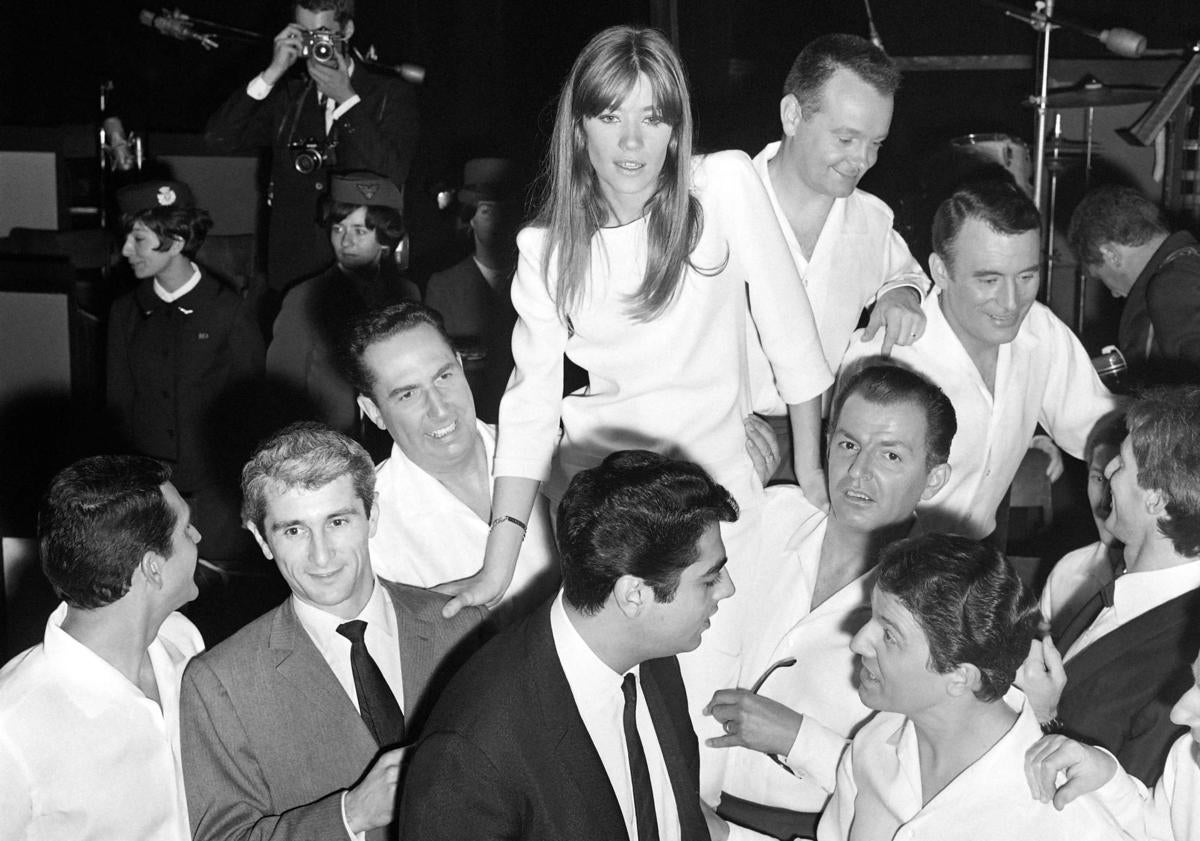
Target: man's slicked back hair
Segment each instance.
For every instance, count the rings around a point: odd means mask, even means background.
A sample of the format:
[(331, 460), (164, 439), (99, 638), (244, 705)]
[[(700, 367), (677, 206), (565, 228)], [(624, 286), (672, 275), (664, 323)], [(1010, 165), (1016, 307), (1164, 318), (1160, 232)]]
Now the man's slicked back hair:
[(162, 493), (162, 486), (170, 480), (170, 468), (149, 457), (132, 455), (100, 455), (80, 460), (59, 472), (52, 481), (40, 511), (38, 528), (43, 571), (57, 595), (73, 608), (96, 609), (120, 600), (128, 591), (134, 573), (147, 551), (170, 557), (177, 517)]
[(956, 414), (951, 402), (941, 389), (921, 374), (883, 357), (867, 357), (861, 364), (850, 368), (838, 383), (831, 407), (829, 427), (830, 432), (836, 429), (846, 400), (855, 393), (871, 403), (883, 407), (906, 403), (912, 404), (921, 410), (926, 420), (926, 470), (948, 462), (952, 442), (957, 430)]
[(901, 83), (901, 74), (894, 61), (884, 52), (869, 41), (858, 36), (844, 33), (836, 33), (819, 37), (804, 47), (795, 60), (785, 80), (783, 96), (792, 95), (797, 99), (806, 118), (812, 113), (820, 110), (824, 86), (839, 69), (845, 69), (855, 74), (882, 96), (894, 96)]
[(990, 178), (969, 182), (958, 187), (951, 196), (942, 202), (935, 213), (932, 225), (932, 248), (949, 267), (953, 264), (954, 241), (968, 219), (979, 219), (994, 232), (1008, 236), (1014, 236), (1041, 229), (1041, 217), (1036, 205), (1011, 179)]
[(443, 317), (436, 309), (417, 302), (403, 301), (392, 305), (367, 311), (352, 323), (342, 341), (342, 347), (338, 349), (339, 363), (344, 375), (359, 394), (371, 397), (374, 384), (373, 376), (365, 362), (364, 355), (368, 348), (374, 344), (423, 325), (433, 328), (453, 352), (453, 343), (445, 329)]
[(335, 20), (342, 25), (354, 17), (355, 9), (355, 0), (293, 0), (292, 9), (303, 9), (318, 14), (322, 12), (331, 11), (335, 13)]
[(706, 529), (719, 522), (734, 522), (738, 516), (737, 504), (729, 493), (697, 465), (642, 450), (611, 453), (599, 466), (578, 473), (572, 481), (559, 508), (557, 541), (561, 560), (564, 600), (583, 613), (596, 613), (603, 607), (618, 579), (627, 574), (646, 580), (659, 603), (673, 600), (682, 571), (697, 560), (698, 544)]
[(942, 675), (962, 664), (970, 663), (980, 671), (981, 685), (975, 693), (979, 700), (993, 702), (1006, 694), (1038, 631), (1040, 616), (1036, 600), (1001, 552), (985, 544), (956, 535), (930, 534), (895, 542), (881, 551), (877, 587), (900, 601), (925, 631), (930, 651), (930, 669)]

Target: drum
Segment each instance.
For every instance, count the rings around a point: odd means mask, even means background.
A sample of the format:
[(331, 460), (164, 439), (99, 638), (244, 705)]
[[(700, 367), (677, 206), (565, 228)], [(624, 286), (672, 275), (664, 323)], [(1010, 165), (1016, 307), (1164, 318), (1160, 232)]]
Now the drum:
[(1032, 196), (1033, 186), (1033, 168), (1029, 146), (1021, 140), (1004, 134), (969, 134), (951, 140), (951, 144), (955, 151), (965, 153), (985, 161), (999, 164), (1012, 175), (1017, 185), (1028, 194)]

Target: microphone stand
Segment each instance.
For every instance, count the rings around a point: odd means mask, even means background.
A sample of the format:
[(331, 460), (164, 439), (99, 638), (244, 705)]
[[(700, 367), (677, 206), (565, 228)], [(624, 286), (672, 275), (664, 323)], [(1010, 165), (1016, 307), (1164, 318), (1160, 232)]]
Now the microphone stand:
[[(1146, 39), (1137, 33), (1124, 29), (1096, 30), (1077, 23), (1054, 17), (1054, 0), (1037, 0), (1034, 12), (1027, 12), (1000, 0), (979, 0), (985, 5), (1001, 10), (1006, 16), (1028, 23), (1039, 32), (1040, 62), (1038, 69), (1038, 93), (1029, 99), (1036, 109), (1034, 167), (1034, 202), (1039, 211), (1043, 208), (1043, 190), (1045, 165), (1049, 67), (1051, 31), (1059, 27), (1073, 30), (1098, 40), (1112, 52), (1125, 57), (1138, 58), (1146, 50)], [(1053, 264), (1053, 196), (1048, 214), (1043, 212), (1042, 265), (1042, 298), (1048, 306), (1051, 300), (1051, 282), (1050, 271)], [(1080, 322), (1076, 330), (1083, 328)]]
[(189, 16), (185, 16), (186, 20), (195, 25), (199, 25), (211, 30), (213, 35), (220, 35), (231, 39), (249, 43), (256, 43), (263, 40), (268, 40), (266, 36), (256, 32), (216, 22)]
[[(1047, 105), (1051, 35), (1053, 27), (1047, 21), (1053, 13), (1054, 0), (1045, 0), (1037, 3), (1035, 7), (1044, 11), (1045, 17), (1040, 24), (1030, 20), (1039, 33), (1041, 52), (1038, 70), (1038, 93), (1034, 101), (1036, 110), (1035, 123), (1034, 184), (1034, 201), (1037, 208), (1042, 210), (1042, 192), (1044, 176), (1045, 141), (1047, 118)], [(1050, 298), (1048, 264), (1045, 288), (1047, 305)], [(1052, 220), (1047, 221), (1052, 229)]]
[[(185, 40), (196, 40), (209, 50), (219, 47), (218, 37), (246, 43), (271, 42), (271, 36), (221, 23), (187, 15), (178, 10), (169, 13), (165, 8), (159, 16), (145, 10), (141, 14), (143, 23), (156, 29), (161, 33)], [(392, 65), (381, 62), (348, 45), (355, 60), (375, 70), (397, 76), (414, 85), (423, 84), (425, 76), (425, 67), (408, 62)], [(164, 26), (156, 23), (160, 17), (171, 25)]]

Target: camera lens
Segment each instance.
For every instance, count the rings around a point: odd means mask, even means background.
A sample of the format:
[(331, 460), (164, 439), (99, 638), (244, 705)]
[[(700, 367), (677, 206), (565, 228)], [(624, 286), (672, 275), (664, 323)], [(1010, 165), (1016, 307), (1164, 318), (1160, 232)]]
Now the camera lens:
[(307, 150), (296, 153), (294, 159), (294, 165), (296, 170), (301, 173), (306, 175), (311, 173), (320, 167), (321, 163), (321, 157), (312, 151)]
[(324, 63), (334, 63), (334, 48), (332, 43), (328, 41), (318, 41), (312, 45), (312, 55), (315, 60)]

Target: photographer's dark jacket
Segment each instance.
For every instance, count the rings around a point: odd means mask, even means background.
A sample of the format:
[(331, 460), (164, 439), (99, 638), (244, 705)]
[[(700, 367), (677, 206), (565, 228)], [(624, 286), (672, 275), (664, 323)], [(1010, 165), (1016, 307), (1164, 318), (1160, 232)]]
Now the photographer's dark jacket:
[[(317, 102), (318, 90), (307, 76), (290, 75), (278, 83), (264, 100), (255, 100), (240, 87), (209, 120), (205, 136), (210, 147), (219, 152), (238, 152), (266, 146), (273, 147), (269, 200), (271, 204), (267, 272), (271, 288), (281, 292), (297, 281), (323, 270), (333, 259), (328, 234), (317, 222), (320, 198), (327, 192), (330, 171), (368, 170), (386, 176), (402, 187), (407, 177), (417, 141), (419, 122), (414, 89), (401, 79), (375, 75), (356, 64), (350, 82), (361, 101), (337, 119), (326, 137), (324, 105)], [(295, 170), (289, 143), (311, 138), (321, 143), (335, 143), (335, 162), (306, 175)]]

